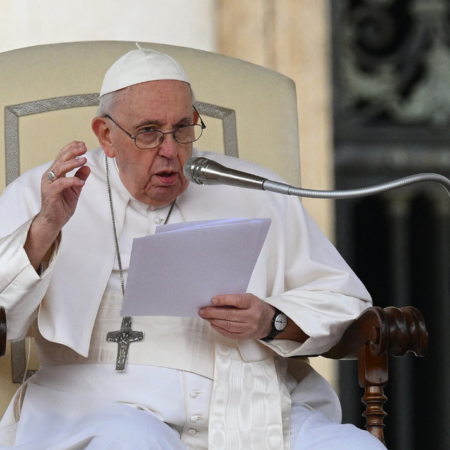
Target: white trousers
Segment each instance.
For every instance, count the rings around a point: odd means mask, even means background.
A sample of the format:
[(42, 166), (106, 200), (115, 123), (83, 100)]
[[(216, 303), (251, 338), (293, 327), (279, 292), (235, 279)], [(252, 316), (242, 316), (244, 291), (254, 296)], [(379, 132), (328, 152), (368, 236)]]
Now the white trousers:
[[(69, 414), (64, 417), (53, 417), (53, 425), (49, 427), (47, 417), (44, 424), (38, 419), (43, 416), (41, 410), (34, 413), (32, 426), (35, 431), (28, 438), (23, 436), (16, 446), (1, 447), (2, 449), (21, 450), (102, 450), (106, 449), (117, 450), (191, 450), (180, 441), (178, 433), (150, 412), (137, 410), (121, 404), (108, 405), (107, 411), (97, 405), (88, 412), (90, 425), (86, 428), (86, 415), (79, 422)], [(313, 411), (302, 405), (298, 404), (293, 406), (292, 417), (291, 450), (385, 450), (384, 446), (370, 434), (351, 425), (343, 425), (332, 422), (321, 413)]]
[[(198, 445), (183, 442), (180, 437), (193, 430), (189, 425), (183, 430), (178, 426), (169, 426), (152, 411), (138, 407), (131, 407), (127, 404), (77, 395), (30, 383), (23, 406), (14, 446), (6, 445), (0, 446), (1, 449), (32, 450), (98, 450), (102, 449), (127, 450), (134, 449), (147, 450), (198, 450)], [(323, 397), (327, 395), (328, 384), (324, 385), (324, 391), (311, 395), (312, 387), (317, 387), (317, 373), (311, 372), (292, 393), (291, 432), (291, 450), (385, 450), (384, 446), (367, 432), (358, 429), (352, 425), (342, 425), (333, 421), (324, 405)], [(172, 409), (184, 409), (183, 405), (172, 405)], [(9, 431), (7, 427), (2, 430), (5, 437)], [(13, 424), (10, 432), (15, 432)], [(319, 403), (321, 412), (316, 407)]]

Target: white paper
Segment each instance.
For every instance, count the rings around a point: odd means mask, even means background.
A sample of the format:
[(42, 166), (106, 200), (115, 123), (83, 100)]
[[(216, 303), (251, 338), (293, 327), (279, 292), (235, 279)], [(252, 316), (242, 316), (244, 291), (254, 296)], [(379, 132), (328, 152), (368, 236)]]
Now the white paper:
[(130, 264), (121, 316), (159, 316), (198, 317), (198, 311), (201, 307), (210, 305), (212, 297), (222, 294), (245, 293), (271, 223), (271, 219), (232, 219), (226, 220), (192, 222), (166, 225), (157, 227), (155, 234), (133, 240)]

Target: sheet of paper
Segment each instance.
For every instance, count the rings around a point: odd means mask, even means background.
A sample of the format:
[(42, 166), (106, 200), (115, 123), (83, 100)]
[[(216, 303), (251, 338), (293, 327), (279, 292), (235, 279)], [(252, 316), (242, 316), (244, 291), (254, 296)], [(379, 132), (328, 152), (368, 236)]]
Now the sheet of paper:
[(121, 316), (162, 316), (197, 317), (200, 307), (211, 305), (211, 299), (216, 295), (222, 294), (245, 293), (258, 257), (270, 226), (271, 219), (234, 219), (226, 220), (192, 222), (168, 225), (157, 227), (155, 235), (134, 239), (123, 305), (121, 312)]

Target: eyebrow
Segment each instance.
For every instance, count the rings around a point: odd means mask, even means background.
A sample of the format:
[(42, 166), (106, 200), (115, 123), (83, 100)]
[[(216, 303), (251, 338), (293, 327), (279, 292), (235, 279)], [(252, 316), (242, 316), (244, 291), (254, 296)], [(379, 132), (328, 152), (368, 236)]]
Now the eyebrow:
[[(156, 125), (161, 126), (162, 122), (158, 120), (153, 120), (145, 119), (134, 127), (135, 130), (146, 125)], [(183, 118), (176, 123), (175, 126), (178, 126), (184, 123), (190, 123), (192, 120), (192, 118), (188, 116)]]

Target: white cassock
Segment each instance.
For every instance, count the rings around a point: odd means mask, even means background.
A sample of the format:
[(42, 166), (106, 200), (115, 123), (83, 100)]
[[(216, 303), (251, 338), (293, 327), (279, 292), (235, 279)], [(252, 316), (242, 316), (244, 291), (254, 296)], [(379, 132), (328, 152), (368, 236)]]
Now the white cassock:
[[(371, 304), (367, 291), (303, 209), (298, 199), (270, 193), (224, 186), (208, 187), (192, 185), (178, 198), (169, 223), (198, 220), (257, 217), (273, 219), (269, 232), (247, 290), (283, 311), (310, 337), (304, 344), (279, 339), (268, 344), (252, 340), (237, 343), (218, 334), (202, 318), (135, 317), (132, 329), (145, 332), (145, 341), (130, 345), (126, 372), (117, 374), (114, 369), (118, 345), (106, 341), (106, 333), (120, 328), (119, 311), (122, 303), (107, 190), (103, 150), (97, 149), (87, 154), (91, 174), (84, 188), (75, 214), (63, 229), (60, 243), (55, 245), (40, 277), (31, 267), (23, 247), (31, 221), (40, 209), (40, 180), (48, 165), (33, 169), (10, 185), (0, 199), (0, 217), (9, 217), (0, 224), (0, 302), (6, 308), (9, 340), (21, 340), (33, 322), (42, 367), (23, 387), (13, 400), (0, 425), (4, 445), (13, 443), (23, 450), (54, 450), (116, 448), (241, 450), (333, 449), (333, 444), (324, 436), (333, 437), (337, 448), (341, 448), (345, 439), (357, 440), (354, 448), (384, 448), (377, 440), (353, 427), (339, 425), (340, 409), (337, 397), (328, 384), (303, 359), (285, 359), (324, 352), (337, 342), (348, 324)], [(134, 200), (121, 183), (114, 161), (109, 161), (115, 217), (124, 272), (129, 268), (132, 238), (154, 233), (156, 225), (164, 223), (169, 207), (153, 208)], [(282, 181), (270, 171), (241, 160), (194, 150), (194, 156), (205, 156), (237, 169)], [(165, 268), (160, 275), (170, 281), (170, 268)]]

